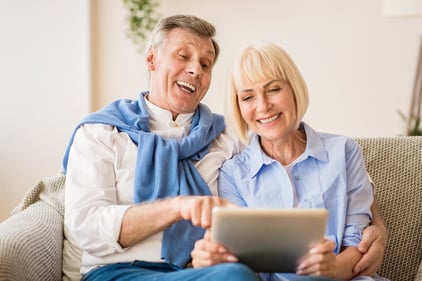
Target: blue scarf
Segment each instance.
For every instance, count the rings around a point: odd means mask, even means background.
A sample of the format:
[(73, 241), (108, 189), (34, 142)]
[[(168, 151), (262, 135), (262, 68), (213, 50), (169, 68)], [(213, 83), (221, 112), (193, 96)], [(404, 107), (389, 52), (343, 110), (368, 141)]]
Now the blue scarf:
[[(224, 120), (221, 115), (213, 114), (206, 105), (200, 104), (194, 114), (189, 135), (183, 138), (180, 142), (173, 139), (164, 139), (154, 133), (150, 133), (149, 119), (144, 98), (149, 92), (141, 93), (139, 100), (118, 100), (108, 105), (101, 110), (88, 115), (76, 128), (71, 138), (63, 160), (63, 167), (66, 174), (69, 153), (77, 128), (86, 123), (100, 123), (114, 126), (121, 132), (127, 133), (138, 148), (134, 185), (134, 199), (135, 203), (154, 201), (158, 199), (183, 195), (211, 195), (210, 189), (190, 160), (200, 160), (209, 152), (210, 144), (225, 128)], [(162, 258), (176, 269), (183, 268), (190, 259), (190, 253), (194, 246), (195, 241), (203, 237), (204, 229), (193, 226), (190, 221), (178, 221), (163, 232)]]

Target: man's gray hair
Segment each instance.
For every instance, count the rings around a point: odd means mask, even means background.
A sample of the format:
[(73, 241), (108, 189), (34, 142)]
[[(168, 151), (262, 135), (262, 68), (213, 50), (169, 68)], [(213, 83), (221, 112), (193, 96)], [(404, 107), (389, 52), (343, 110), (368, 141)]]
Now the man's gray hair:
[(172, 29), (176, 28), (180, 28), (188, 30), (193, 33), (201, 37), (207, 37), (211, 39), (214, 49), (215, 53), (215, 57), (214, 62), (215, 63), (218, 57), (220, 49), (218, 44), (213, 37), (215, 36), (216, 32), (215, 27), (210, 23), (205, 20), (192, 15), (174, 15), (161, 19), (157, 24), (152, 31), (149, 39), (146, 46), (148, 53), (149, 48), (155, 48), (159, 46), (165, 39), (167, 35)]

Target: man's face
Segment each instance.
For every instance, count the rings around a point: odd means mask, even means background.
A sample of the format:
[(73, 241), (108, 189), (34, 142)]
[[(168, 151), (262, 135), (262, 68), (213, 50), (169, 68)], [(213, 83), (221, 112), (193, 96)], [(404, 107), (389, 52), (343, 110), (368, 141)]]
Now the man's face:
[(212, 76), (212, 70), (215, 60), (215, 51), (211, 39), (200, 37), (188, 31), (181, 28), (175, 28), (168, 33), (167, 37), (159, 47), (155, 49), (150, 49), (147, 56), (148, 67), (151, 74), (150, 93), (148, 99), (154, 104), (172, 112), (174, 120), (179, 113), (189, 113), (194, 112), (198, 105), (205, 95), (209, 88)]

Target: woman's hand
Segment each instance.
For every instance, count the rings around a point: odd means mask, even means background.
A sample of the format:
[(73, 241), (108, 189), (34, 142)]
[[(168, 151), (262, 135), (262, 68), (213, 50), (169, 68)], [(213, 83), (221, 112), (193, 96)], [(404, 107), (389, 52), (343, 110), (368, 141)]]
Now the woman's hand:
[(228, 251), (225, 247), (217, 243), (211, 241), (210, 231), (206, 230), (205, 234), (203, 239), (197, 241), (193, 250), (191, 253), (192, 260), (192, 264), (194, 268), (210, 266), (213, 265), (226, 262), (236, 262), (239, 260), (235, 256)]
[(306, 256), (302, 259), (297, 268), (296, 273), (302, 275), (316, 275), (328, 277), (333, 277), (336, 275), (335, 268), (336, 256), (334, 252), (335, 247), (335, 243), (330, 240), (326, 239), (320, 243), (319, 243), (312, 247)]

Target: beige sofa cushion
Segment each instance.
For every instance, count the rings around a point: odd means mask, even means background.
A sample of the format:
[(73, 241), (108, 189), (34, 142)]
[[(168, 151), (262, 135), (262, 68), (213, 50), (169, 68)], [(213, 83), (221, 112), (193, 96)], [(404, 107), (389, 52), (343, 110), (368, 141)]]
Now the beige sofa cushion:
[(422, 137), (397, 137), (395, 138), (363, 138), (357, 139), (363, 150), (366, 165), (369, 173), (375, 185), (375, 193), (382, 216), (385, 220), (389, 231), (389, 240), (384, 261), (379, 274), (393, 281), (406, 281), (413, 280), (422, 258)]

